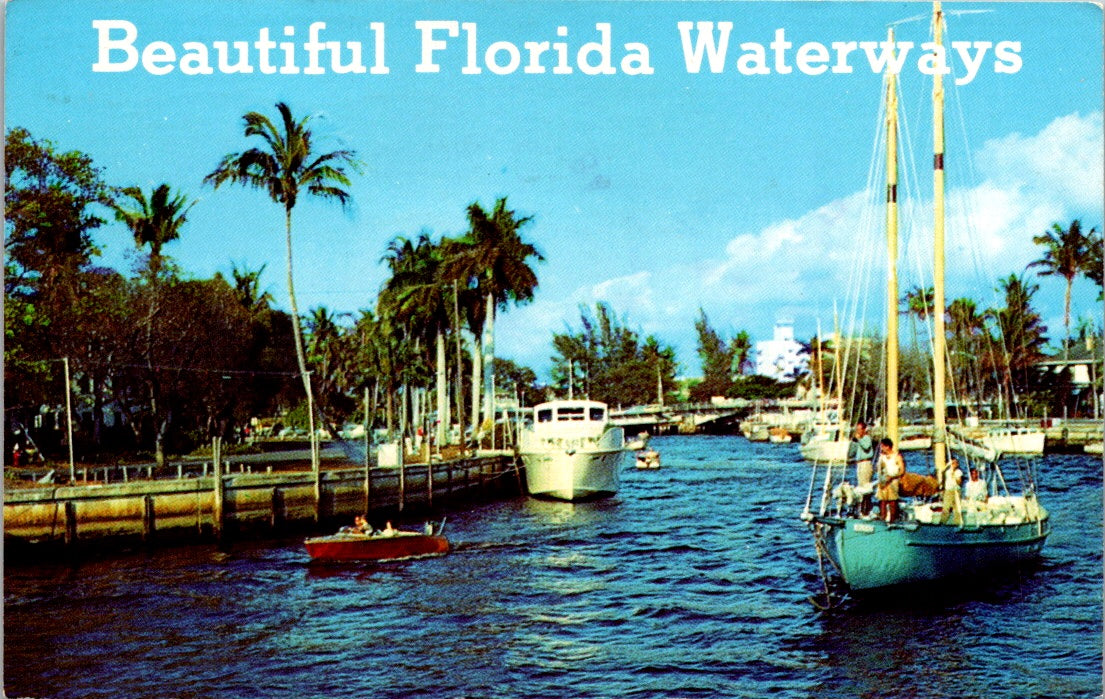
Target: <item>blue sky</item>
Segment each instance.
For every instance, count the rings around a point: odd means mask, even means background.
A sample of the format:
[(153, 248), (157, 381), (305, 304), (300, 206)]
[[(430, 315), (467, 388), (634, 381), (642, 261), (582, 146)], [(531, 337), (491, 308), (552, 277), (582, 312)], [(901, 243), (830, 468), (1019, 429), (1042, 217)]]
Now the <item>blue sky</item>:
[[(777, 317), (793, 318), (800, 339), (832, 325), (834, 303), (847, 304), (861, 241), (861, 225), (881, 88), (860, 50), (848, 55), (852, 73), (805, 74), (794, 67), (799, 46), (810, 43), (883, 41), (888, 23), (929, 13), (927, 3), (837, 2), (372, 2), (337, 0), (279, 2), (15, 0), (6, 5), (5, 123), (89, 154), (111, 184), (150, 188), (164, 182), (198, 200), (180, 239), (165, 250), (196, 277), (267, 265), (262, 283), (286, 307), (281, 209), (260, 192), (200, 184), (224, 154), (245, 149), (240, 116), (286, 101), (297, 115), (311, 113), (323, 146), (354, 148), (366, 166), (354, 180), (352, 209), (305, 201), (295, 209), (296, 288), (301, 307), (349, 311), (371, 307), (385, 275), (379, 258), (394, 235), (462, 233), (466, 205), (508, 195), (511, 208), (535, 218), (525, 234), (544, 252), (535, 303), (508, 311), (497, 324), (497, 353), (544, 371), (550, 362), (552, 332), (579, 327), (579, 306), (606, 300), (630, 325), (677, 347), (684, 374), (697, 373), (693, 320), (701, 306), (723, 335), (743, 329), (766, 340)], [(1102, 225), (1102, 11), (1090, 3), (948, 4), (949, 18), (951, 41), (1019, 43), (1019, 70), (997, 73), (993, 47), (949, 105), (949, 162), (969, 162), (974, 170), (959, 180), (949, 164), (949, 194), (973, 206), (972, 245), (964, 233), (949, 233), (949, 297), (972, 296), (983, 306), (996, 303), (995, 283), (1040, 255), (1030, 238), (1056, 223), (1081, 218), (1086, 227)], [(254, 53), (252, 74), (184, 75), (180, 66), (156, 76), (139, 65), (126, 72), (96, 72), (99, 34), (93, 20), (126, 20), (137, 29), (136, 51), (158, 40), (185, 54), (184, 42), (257, 41), (263, 27), (275, 42), (296, 42), (300, 67), (311, 23), (326, 22), (320, 41), (361, 42), (366, 68), (374, 63), (372, 22), (384, 24), (386, 74), (262, 74)], [(493, 42), (508, 42), (523, 51), (524, 42), (565, 42), (572, 74), (553, 74), (555, 48), (545, 55), (545, 73), (465, 74), (467, 35), (454, 38), (433, 55), (440, 72), (417, 72), (423, 48), (417, 21), (473, 22), (479, 59)], [(922, 210), (931, 194), (927, 94), (914, 48), (903, 69), (903, 109), (917, 152), (920, 185), (910, 201)], [(733, 22), (724, 71), (688, 72), (678, 27), (679, 22)], [(583, 43), (601, 40), (597, 24), (609, 24), (614, 75), (584, 75), (574, 58)], [(133, 263), (133, 242), (114, 221), (96, 233), (105, 263), (122, 269)], [(1062, 280), (1043, 278), (1037, 299), (1055, 339), (1062, 334)], [(924, 275), (924, 223), (904, 240), (903, 266)], [(737, 70), (744, 43), (764, 46), (769, 74), (747, 75)], [(619, 68), (626, 44), (644, 44), (652, 74), (628, 75)], [(1102, 317), (1094, 290), (1084, 280), (1075, 285), (1074, 316)], [(929, 22), (922, 20), (897, 25), (898, 41), (928, 42)], [(778, 72), (770, 45), (780, 28), (793, 46), (782, 56), (791, 73)], [(507, 47), (492, 58), (506, 64)]]

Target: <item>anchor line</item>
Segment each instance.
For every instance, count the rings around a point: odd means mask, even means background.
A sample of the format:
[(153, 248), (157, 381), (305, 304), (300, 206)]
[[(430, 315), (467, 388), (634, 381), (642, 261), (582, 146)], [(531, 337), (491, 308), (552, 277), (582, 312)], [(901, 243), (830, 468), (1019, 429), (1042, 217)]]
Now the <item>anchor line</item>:
[(814, 605), (823, 611), (830, 610), (836, 606), (833, 600), (834, 596), (830, 589), (829, 578), (825, 568), (824, 562), (827, 558), (833, 567), (842, 577), (842, 572), (837, 564), (828, 553), (823, 530), (825, 525), (819, 522), (815, 522), (811, 526), (814, 536), (815, 548), (817, 552), (820, 577), (822, 581), (825, 604), (821, 604), (813, 597), (808, 598)]

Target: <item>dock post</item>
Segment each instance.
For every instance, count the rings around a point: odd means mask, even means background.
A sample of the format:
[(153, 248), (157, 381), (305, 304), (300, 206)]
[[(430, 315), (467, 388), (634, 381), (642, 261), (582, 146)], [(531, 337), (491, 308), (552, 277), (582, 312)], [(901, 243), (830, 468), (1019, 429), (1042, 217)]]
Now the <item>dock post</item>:
[(76, 506), (74, 502), (70, 501), (66, 501), (64, 505), (64, 523), (65, 527), (64, 534), (64, 542), (67, 547), (75, 543), (77, 539), (77, 529)]
[[(322, 475), (321, 468), (316, 466), (313, 471), (314, 509), (314, 521), (317, 525), (321, 521), (322, 507)], [(312, 458), (317, 465), (317, 459), (315, 459), (314, 446), (312, 443)]]
[(367, 455), (366, 455), (363, 486), (364, 505), (362, 514), (367, 515), (371, 508), (371, 467)]
[(221, 438), (215, 437), (212, 442), (213, 450), (213, 469), (214, 489), (212, 523), (214, 536), (218, 540), (222, 541), (224, 518), (224, 487), (221, 454)]
[(156, 530), (154, 499), (152, 495), (147, 494), (143, 498), (143, 541), (146, 543), (152, 543)]
[(400, 512), (403, 510), (405, 501), (405, 469), (406, 471), (404, 448), (401, 441), (400, 446), (399, 484), (398, 497), (398, 509)]
[(433, 505), (433, 465), (431, 461), (427, 461), (427, 507), (432, 509)]
[(283, 491), (278, 487), (273, 487), (271, 494), (271, 528), (276, 531), (282, 527), (286, 519), (286, 515)]

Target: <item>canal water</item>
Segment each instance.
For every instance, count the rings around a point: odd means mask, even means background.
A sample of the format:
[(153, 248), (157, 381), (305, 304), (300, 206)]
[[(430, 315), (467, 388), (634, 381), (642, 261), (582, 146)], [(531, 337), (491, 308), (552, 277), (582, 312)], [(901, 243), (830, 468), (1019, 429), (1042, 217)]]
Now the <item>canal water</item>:
[[(810, 474), (793, 445), (752, 444), (740, 437), (658, 437), (663, 469), (637, 472), (628, 459), (617, 498), (577, 505), (520, 498), (450, 513), (446, 531), (457, 548), (445, 557), (387, 564), (312, 567), (299, 540), (242, 542), (222, 551), (204, 545), (119, 555), (68, 565), (8, 565), (4, 575), (4, 686), (8, 697), (70, 698), (437, 697), (1097, 697), (1102, 690), (1102, 464), (1098, 456), (1046, 456), (1041, 465), (1042, 499), (1052, 512), (1054, 529), (1039, 567), (997, 580), (978, 580), (935, 597), (920, 592), (872, 601), (851, 601), (832, 613), (819, 613), (807, 599), (820, 588), (811, 537), (799, 518)], [(922, 456), (906, 457), (917, 471)]]

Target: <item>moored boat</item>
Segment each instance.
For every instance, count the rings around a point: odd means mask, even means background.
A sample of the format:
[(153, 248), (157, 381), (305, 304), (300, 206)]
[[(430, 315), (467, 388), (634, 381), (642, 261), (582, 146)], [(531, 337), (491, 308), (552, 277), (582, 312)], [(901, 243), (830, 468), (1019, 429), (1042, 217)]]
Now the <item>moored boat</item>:
[(801, 442), (799, 449), (802, 456), (807, 460), (818, 463), (842, 463), (847, 460), (850, 441), (847, 437), (847, 431), (846, 426), (836, 423), (817, 423), (802, 435)]
[(401, 530), (385, 530), (381, 532), (364, 533), (357, 531), (344, 530), (332, 535), (309, 538), (305, 540), (305, 548), (313, 561), (387, 561), (446, 554), (450, 549), (450, 544), (439, 528), (436, 533), (417, 532)]
[[(946, 335), (943, 313), (935, 313), (933, 335), (933, 462), (943, 490), (940, 504), (920, 500), (898, 503), (906, 497), (904, 476), (897, 486), (893, 481), (904, 474), (891, 472), (893, 449), (888, 448), (879, 467), (879, 479), (887, 505), (885, 518), (857, 512), (852, 498), (842, 497), (848, 491), (844, 467), (825, 466), (819, 503), (814, 502), (815, 487), (822, 477), (815, 465), (802, 518), (810, 526), (828, 593), (826, 557), (851, 591), (860, 591), (973, 576), (1037, 559), (1050, 532), (1049, 512), (1037, 500), (1035, 473), (1030, 462), (1018, 468), (1020, 491), (1013, 491), (997, 460), (1000, 453), (991, 445), (976, 441), (947, 427), (945, 383)], [(900, 441), (897, 393), (898, 361), (897, 334), (897, 161), (898, 133), (896, 76), (891, 72), (885, 76), (886, 102), (886, 238), (888, 247), (886, 385), (886, 432), (892, 443)], [(934, 175), (934, 308), (944, 308), (944, 189), (943, 92), (941, 72), (933, 75)], [(962, 472), (948, 456), (949, 447), (969, 456), (992, 461), (979, 469), (985, 472), (985, 481), (973, 479), (965, 495), (961, 491)], [(934, 3), (934, 53), (941, 53), (944, 17), (939, 1)], [(895, 45), (891, 28), (888, 45)]]
[(572, 501), (601, 498), (615, 495), (618, 489), (618, 474), (627, 453), (623, 429), (610, 423), (606, 404), (588, 400), (556, 400), (533, 407), (533, 424), (519, 432), (519, 454), (525, 466), (527, 491), (533, 496)]

